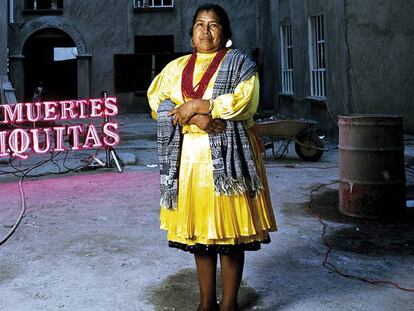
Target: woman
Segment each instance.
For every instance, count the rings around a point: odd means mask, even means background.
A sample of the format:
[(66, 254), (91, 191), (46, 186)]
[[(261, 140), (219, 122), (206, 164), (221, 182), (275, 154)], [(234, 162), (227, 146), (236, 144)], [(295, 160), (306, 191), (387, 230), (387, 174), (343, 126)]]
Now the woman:
[(158, 122), (158, 147), (161, 175), (161, 228), (168, 231), (169, 246), (194, 253), (200, 289), (200, 302), (197, 310), (218, 310), (216, 295), (216, 270), (218, 254), (220, 258), (223, 289), (220, 310), (238, 310), (237, 296), (242, 276), (245, 250), (258, 250), (261, 244), (270, 242), (268, 232), (277, 230), (271, 204), (264, 168), (257, 142), (253, 133), (253, 116), (257, 110), (259, 87), (256, 65), (248, 56), (235, 49), (228, 49), (225, 43), (231, 43), (231, 31), (228, 17), (224, 9), (217, 5), (205, 4), (196, 9), (190, 34), (194, 53), (177, 59), (169, 63), (153, 81), (148, 91), (148, 97), (154, 118), (156, 111)]

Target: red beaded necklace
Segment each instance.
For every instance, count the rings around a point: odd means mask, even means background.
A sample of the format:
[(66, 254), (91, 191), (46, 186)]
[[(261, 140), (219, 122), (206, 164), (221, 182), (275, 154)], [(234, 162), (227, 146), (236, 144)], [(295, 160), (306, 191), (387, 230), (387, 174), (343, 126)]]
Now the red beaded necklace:
[(193, 77), (195, 65), (197, 57), (197, 52), (193, 52), (190, 58), (183, 71), (182, 76), (181, 88), (182, 92), (183, 99), (188, 98), (195, 99), (199, 99), (203, 96), (212, 77), (217, 70), (222, 60), (226, 54), (228, 49), (225, 48), (218, 51), (199, 82), (193, 87)]

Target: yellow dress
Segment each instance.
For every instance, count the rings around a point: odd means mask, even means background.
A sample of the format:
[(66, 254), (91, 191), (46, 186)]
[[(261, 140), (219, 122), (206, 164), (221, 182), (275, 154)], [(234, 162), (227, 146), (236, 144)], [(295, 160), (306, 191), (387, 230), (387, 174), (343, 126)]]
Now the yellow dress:
[[(260, 152), (252, 130), (254, 124), (253, 117), (258, 107), (259, 82), (256, 74), (249, 79), (240, 83), (233, 94), (224, 94), (214, 99), (214, 107), (211, 113), (213, 118), (218, 118), (232, 120), (244, 120), (248, 129), (248, 135), (252, 148), (253, 158), (265, 189), (252, 198), (247, 194), (230, 196), (216, 195), (214, 188), (211, 152), (207, 133), (194, 125), (187, 125), (183, 127), (183, 142), (180, 161), (178, 206), (176, 210), (161, 208), (160, 215), (160, 227), (168, 231), (168, 239), (171, 246), (195, 252), (197, 246), (210, 246), (214, 245), (218, 247), (239, 246), (247, 250), (260, 248), (260, 242), (269, 242), (268, 231), (276, 231), (276, 224), (271, 204), (265, 170)], [(159, 105), (164, 99), (171, 99), (177, 106), (184, 103), (181, 91), (181, 75), (190, 55), (186, 55), (170, 62), (153, 81), (148, 90), (148, 98), (154, 119)], [(214, 57), (216, 53), (208, 54), (198, 53), (194, 71), (194, 83), (198, 82)], [(203, 99), (211, 99), (214, 83), (217, 75), (217, 71), (209, 83)]]

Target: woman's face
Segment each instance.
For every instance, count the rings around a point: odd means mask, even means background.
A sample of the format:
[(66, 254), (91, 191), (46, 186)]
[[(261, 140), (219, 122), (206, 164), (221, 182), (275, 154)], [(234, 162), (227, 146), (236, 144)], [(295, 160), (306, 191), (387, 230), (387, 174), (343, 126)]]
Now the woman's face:
[(197, 52), (204, 53), (212, 53), (218, 50), (222, 45), (222, 27), (220, 23), (219, 19), (215, 12), (210, 10), (211, 11), (201, 11), (197, 16), (195, 22), (193, 26), (193, 34), (192, 39)]

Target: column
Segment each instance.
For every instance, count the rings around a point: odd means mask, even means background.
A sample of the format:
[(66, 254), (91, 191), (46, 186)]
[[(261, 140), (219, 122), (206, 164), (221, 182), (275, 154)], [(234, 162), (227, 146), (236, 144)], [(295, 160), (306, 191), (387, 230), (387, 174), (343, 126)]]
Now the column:
[(90, 54), (81, 54), (77, 55), (77, 82), (78, 94), (78, 98), (85, 98), (90, 97), (90, 62), (92, 55)]
[(10, 55), (9, 59), (10, 73), (10, 81), (15, 89), (15, 94), (18, 102), (20, 102), (24, 100), (24, 82), (25, 78), (24, 63), (25, 56), (23, 55)]

